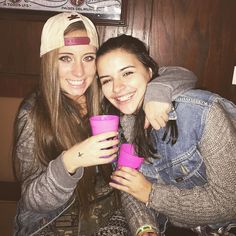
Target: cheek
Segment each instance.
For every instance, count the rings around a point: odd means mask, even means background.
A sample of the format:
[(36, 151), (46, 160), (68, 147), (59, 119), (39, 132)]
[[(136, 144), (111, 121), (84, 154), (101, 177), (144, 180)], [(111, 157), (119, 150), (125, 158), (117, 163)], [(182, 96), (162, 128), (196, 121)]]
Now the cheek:
[(90, 64), (85, 64), (84, 67), (84, 69), (87, 75), (89, 75), (95, 77), (96, 71), (96, 67), (95, 63), (88, 63)]
[(106, 85), (105, 88), (103, 85), (102, 87), (102, 91), (104, 95), (108, 100), (109, 98), (109, 94), (110, 94), (108, 89)]
[(58, 74), (60, 79), (64, 79), (62, 78), (67, 74), (70, 69), (69, 66), (64, 66), (66, 65), (59, 64), (58, 70)]
[(147, 85), (149, 82), (151, 78), (149, 74), (150, 73), (145, 73), (140, 77), (140, 81), (139, 82), (141, 87), (146, 90)]
[(102, 86), (102, 90), (103, 94), (109, 101), (109, 102), (113, 103), (114, 101), (114, 96), (113, 98), (114, 93), (113, 95), (112, 85), (110, 85), (110, 83), (105, 86)]

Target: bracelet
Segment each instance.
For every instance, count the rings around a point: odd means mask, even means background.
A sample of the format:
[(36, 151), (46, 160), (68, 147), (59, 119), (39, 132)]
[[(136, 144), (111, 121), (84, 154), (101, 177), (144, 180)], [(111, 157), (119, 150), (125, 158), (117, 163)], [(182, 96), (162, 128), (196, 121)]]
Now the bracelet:
[(140, 227), (139, 227), (136, 232), (136, 236), (140, 234), (141, 233), (148, 232), (152, 233), (156, 232), (156, 229), (150, 225), (145, 225)]
[(149, 194), (148, 200), (145, 204), (146, 207), (149, 208), (150, 208), (151, 199), (153, 198), (154, 192), (153, 188), (153, 184), (152, 184), (150, 193)]

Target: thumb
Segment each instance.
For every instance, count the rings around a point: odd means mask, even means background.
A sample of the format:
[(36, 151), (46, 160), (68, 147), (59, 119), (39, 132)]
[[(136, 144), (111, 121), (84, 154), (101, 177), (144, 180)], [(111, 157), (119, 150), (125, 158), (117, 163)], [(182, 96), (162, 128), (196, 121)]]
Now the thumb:
[(144, 129), (147, 129), (149, 127), (150, 123), (148, 119), (147, 118), (146, 116), (145, 118)]

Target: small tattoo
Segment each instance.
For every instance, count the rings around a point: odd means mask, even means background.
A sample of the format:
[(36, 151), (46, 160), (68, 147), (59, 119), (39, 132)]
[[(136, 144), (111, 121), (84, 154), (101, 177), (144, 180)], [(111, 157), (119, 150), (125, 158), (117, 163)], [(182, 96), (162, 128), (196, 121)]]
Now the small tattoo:
[(78, 153), (78, 157), (82, 157), (83, 155), (83, 153), (79, 152)]

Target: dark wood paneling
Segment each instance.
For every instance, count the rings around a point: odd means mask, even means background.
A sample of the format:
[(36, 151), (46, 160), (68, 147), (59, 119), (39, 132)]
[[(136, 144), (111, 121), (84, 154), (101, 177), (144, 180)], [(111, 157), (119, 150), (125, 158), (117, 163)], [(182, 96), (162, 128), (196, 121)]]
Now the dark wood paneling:
[(159, 0), (154, 1), (150, 44), (151, 46), (151, 53), (156, 60), (162, 65), (178, 65), (186, 67), (190, 69), (196, 73), (199, 79), (198, 86), (204, 88), (208, 89), (236, 102), (236, 86), (231, 84), (232, 82), (233, 69), (236, 64), (236, 31), (235, 29), (236, 17), (235, 13), (236, 9), (236, 1), (234, 0), (179, 0)]
[(25, 97), (34, 87), (37, 84), (39, 76), (40, 61), (39, 54), (39, 48), (41, 32), (44, 22), (39, 20), (39, 16), (37, 17), (31, 14), (26, 14), (24, 19), (22, 12), (16, 11), (8, 11), (0, 10), (0, 33), (1, 37), (0, 50), (0, 96), (19, 97)]
[(108, 38), (117, 36), (118, 35), (125, 34), (132, 35), (139, 38), (140, 39), (148, 45), (149, 43), (149, 37), (150, 33), (151, 21), (152, 14), (150, 14), (152, 10), (152, 1), (154, 0), (147, 0), (143, 1), (139, 0), (135, 1), (135, 0), (128, 1), (127, 14), (127, 22), (126, 26), (121, 27), (107, 26), (99, 26), (97, 27), (99, 34), (101, 43), (108, 39)]
[(20, 97), (18, 98), (24, 97), (31, 93), (37, 85), (38, 81), (39, 81), (39, 75), (30, 75), (26, 73), (24, 74), (20, 74), (14, 73), (16, 74), (10, 73), (0, 73), (0, 96), (3, 97)]
[(17, 182), (4, 182), (0, 181), (0, 201), (16, 201), (20, 199), (20, 191), (21, 193), (20, 184)]
[[(149, 46), (151, 54), (157, 61), (161, 65), (178, 65), (183, 66), (193, 71), (199, 77), (198, 87), (205, 88), (217, 93), (236, 102), (236, 86), (231, 85), (232, 81), (233, 69), (236, 64), (236, 32), (235, 28), (236, 18), (236, 0), (230, 0), (144, 0), (129, 0), (127, 11), (127, 26), (98, 26), (98, 30), (101, 42), (111, 37), (125, 33), (130, 34), (139, 38)], [(51, 13), (45, 13), (32, 15), (32, 13), (22, 14), (18, 11), (10, 14), (6, 11), (0, 9), (0, 33), (1, 37), (0, 52), (0, 96), (25, 96), (34, 87), (38, 80), (39, 76), (40, 61), (39, 56), (40, 34), (44, 23)]]

